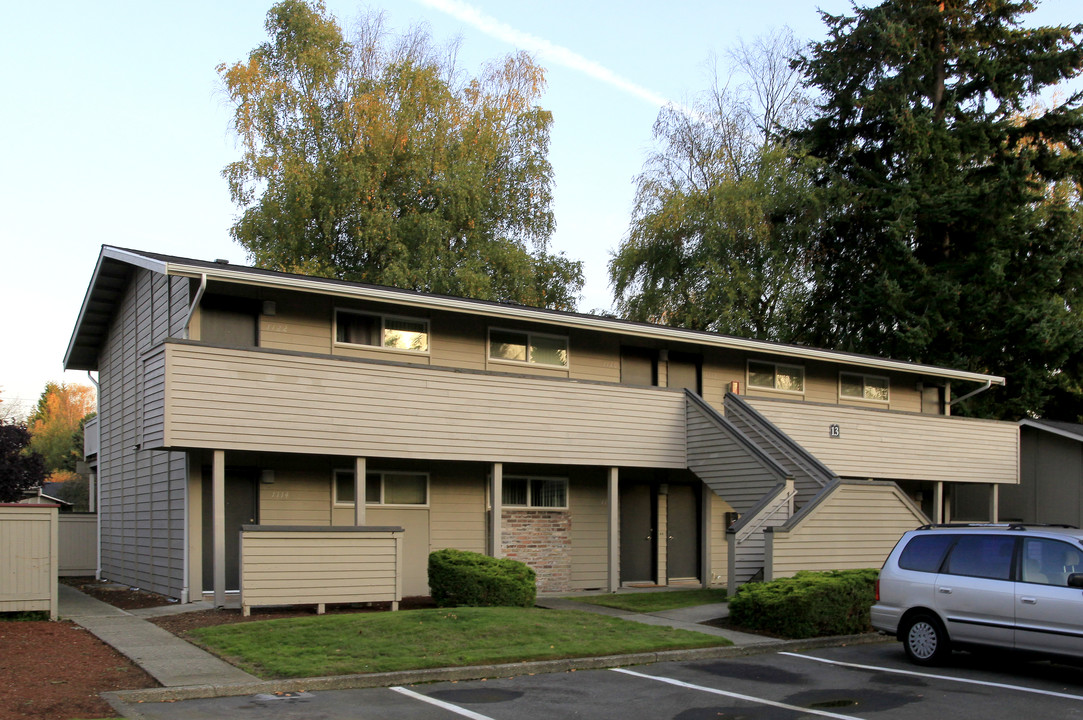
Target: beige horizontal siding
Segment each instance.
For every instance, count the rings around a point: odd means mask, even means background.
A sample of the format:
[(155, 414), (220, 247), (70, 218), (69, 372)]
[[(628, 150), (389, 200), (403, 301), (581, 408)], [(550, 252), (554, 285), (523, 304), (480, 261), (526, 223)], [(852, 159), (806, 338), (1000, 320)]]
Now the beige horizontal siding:
[(58, 576), (86, 576), (93, 575), (97, 572), (98, 519), (96, 514), (72, 513), (58, 514)]
[(0, 506), (0, 612), (48, 612), (54, 620), (57, 613), (57, 574), (58, 552), (57, 510), (55, 506), (20, 505), (16, 506)]
[(359, 530), (344, 532), (292, 529), (277, 531), (244, 531), (241, 536), (241, 584), (242, 606), (246, 609), (261, 605), (396, 601), (401, 599), (401, 532)]
[(792, 528), (775, 530), (767, 535), (768, 555), (773, 578), (786, 577), (803, 570), (879, 568), (903, 533), (927, 521), (894, 483), (853, 483), (843, 482), (827, 488), (826, 493), (808, 513), (794, 519)]
[(319, 353), (330, 353), (332, 345), (332, 317), (331, 302), (329, 298), (311, 294), (289, 293), (276, 297), (276, 311), (274, 316), (260, 315), (259, 342), (261, 347)]
[(684, 395), (671, 391), (454, 371), (392, 364), (358, 362), (265, 351), (217, 348), (172, 342), (166, 344), (167, 374), (165, 446), (180, 447), (435, 459), (667, 467), (685, 467)]
[(570, 585), (572, 589), (605, 589), (608, 585), (608, 506), (606, 477), (601, 474), (582, 471), (569, 478), (569, 509), (571, 554)]
[(292, 469), (276, 469), (274, 484), (259, 486), (259, 505), (260, 525), (325, 526), (332, 524), (332, 498), (331, 489), (332, 471), (314, 472)]
[(707, 530), (709, 534), (708, 545), (710, 555), (708, 565), (710, 575), (709, 582), (711, 586), (726, 585), (728, 574), (728, 551), (725, 520), (725, 513), (734, 511), (732, 506), (711, 492), (704, 492), (703, 497), (708, 506), (707, 513), (709, 520), (709, 526)]
[[(483, 472), (477, 470), (478, 466), (467, 466), (456, 471), (442, 470), (440, 474), (431, 476), (430, 483), (430, 551), (451, 548), (481, 553), (486, 551), (486, 478)], [(472, 475), (467, 468), (475, 469)]]
[[(1017, 424), (1012, 423), (792, 402), (780, 402), (747, 397), (748, 402), (778, 428), (841, 477), (989, 483), (1018, 483), (1019, 433)], [(829, 427), (834, 424), (840, 427), (840, 437), (830, 438)]]

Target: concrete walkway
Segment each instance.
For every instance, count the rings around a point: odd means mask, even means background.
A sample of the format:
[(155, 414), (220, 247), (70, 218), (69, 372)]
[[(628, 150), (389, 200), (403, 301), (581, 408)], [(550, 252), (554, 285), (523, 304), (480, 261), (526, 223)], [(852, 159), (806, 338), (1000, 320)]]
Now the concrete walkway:
[(729, 613), (728, 603), (720, 603), (696, 606), (649, 613), (638, 613), (557, 597), (539, 597), (536, 602), (538, 606), (553, 609), (587, 611), (651, 625), (666, 626), (726, 638), (739, 647), (774, 644), (783, 642), (773, 638), (700, 624), (706, 621), (727, 617)]
[(147, 621), (145, 617), (202, 609), (203, 603), (192, 605), (178, 605), (129, 611), (125, 611), (98, 600), (63, 583), (58, 583), (58, 612), (61, 618), (72, 621), (83, 627), (141, 667), (165, 687), (179, 687), (197, 685), (226, 685), (258, 682), (257, 678), (227, 663)]

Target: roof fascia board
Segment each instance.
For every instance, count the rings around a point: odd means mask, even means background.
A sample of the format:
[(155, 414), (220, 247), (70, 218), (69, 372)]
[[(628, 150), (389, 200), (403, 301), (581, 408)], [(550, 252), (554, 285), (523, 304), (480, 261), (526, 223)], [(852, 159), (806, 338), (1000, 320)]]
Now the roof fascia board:
[(144, 256), (110, 246), (102, 246), (91, 280), (87, 288), (64, 358), (63, 364), (64, 370), (68, 369), (71, 356), (93, 294), (94, 289), (97, 284), (105, 260), (115, 260), (139, 267), (165, 275), (168, 271), (167, 264)]
[(1019, 425), (1030, 427), (1046, 432), (1070, 439), (1079, 442), (1083, 442), (1083, 435), (1028, 419), (1019, 420)]
[(168, 274), (198, 277), (204, 273), (211, 279), (316, 292), (323, 294), (390, 302), (432, 309), (450, 310), (472, 314), (530, 321), (647, 338), (686, 342), (711, 347), (749, 351), (782, 357), (824, 361), (859, 367), (902, 372), (955, 380), (1005, 385), (1003, 377), (881, 358), (859, 357), (827, 350), (797, 346), (780, 346), (770, 342), (727, 336), (713, 336), (672, 327), (630, 324), (601, 317), (566, 315), (558, 317), (525, 306), (477, 304), (466, 299), (421, 295), (407, 295), (396, 290), (370, 287), (329, 285), (320, 280), (285, 276), (254, 275), (250, 273), (226, 268), (219, 269), (168, 262)]

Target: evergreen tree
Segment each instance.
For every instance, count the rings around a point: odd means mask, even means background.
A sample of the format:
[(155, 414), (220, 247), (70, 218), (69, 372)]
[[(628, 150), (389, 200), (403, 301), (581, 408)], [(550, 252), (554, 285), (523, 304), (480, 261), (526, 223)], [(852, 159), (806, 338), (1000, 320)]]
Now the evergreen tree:
[(814, 119), (795, 135), (811, 156), (823, 162), (818, 181), (824, 214), (812, 257), (817, 271), (811, 309), (812, 342), (826, 346), (1007, 376), (1007, 386), (975, 397), (966, 412), (1012, 418), (1041, 413), (1053, 394), (1079, 388), (1078, 378), (1065, 377), (1078, 367), (1083, 346), (1080, 182), (1083, 177), (1083, 96), (1079, 92), (1050, 107), (1034, 109), (1037, 95), (1080, 74), (1083, 64), (1083, 26), (1027, 28), (1021, 22), (1035, 4), (1026, 0), (890, 0), (874, 8), (855, 7), (853, 16), (825, 16), (829, 39), (813, 45), (799, 65), (821, 96)]

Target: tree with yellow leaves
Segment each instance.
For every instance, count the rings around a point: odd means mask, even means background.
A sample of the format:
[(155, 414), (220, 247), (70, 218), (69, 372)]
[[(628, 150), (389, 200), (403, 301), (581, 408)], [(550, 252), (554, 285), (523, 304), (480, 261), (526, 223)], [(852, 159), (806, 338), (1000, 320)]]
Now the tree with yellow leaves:
[(95, 392), (92, 387), (76, 384), (48, 382), (39, 399), (36, 408), (28, 420), (27, 427), (31, 435), (30, 448), (43, 458), (47, 474), (57, 474), (49, 481), (60, 481), (68, 479), (76, 473), (76, 463), (83, 459), (83, 424), (87, 418), (93, 416), (96, 406)]
[(320, 0), (284, 0), (271, 7), (265, 24), (270, 39), (251, 52), (247, 60), (218, 68), (235, 110), (233, 124), (244, 150), (241, 158), (224, 169), (233, 200), (241, 213), (231, 232), (258, 266), (451, 295), (573, 310), (582, 284), (581, 263), (547, 251), (554, 224), (551, 193), (552, 171), (547, 155), (552, 114), (536, 105), (545, 86), (544, 70), (524, 53), (510, 55), (471, 78), (456, 65), (453, 47), (444, 55), (421, 28), (391, 39), (378, 15), (365, 18), (350, 42)]

